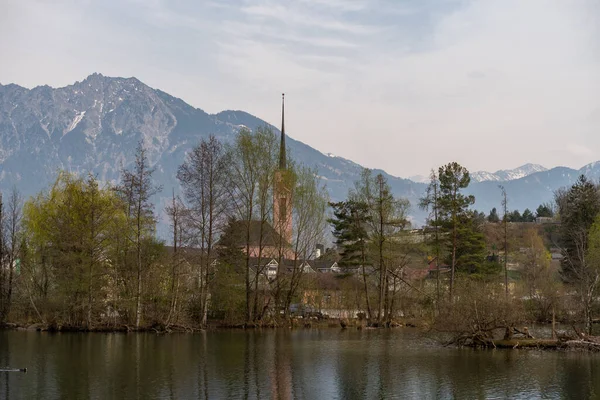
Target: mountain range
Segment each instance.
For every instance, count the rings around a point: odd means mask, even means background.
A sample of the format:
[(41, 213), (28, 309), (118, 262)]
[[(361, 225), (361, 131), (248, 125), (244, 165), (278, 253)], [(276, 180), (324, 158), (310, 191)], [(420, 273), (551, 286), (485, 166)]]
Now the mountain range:
[[(29, 89), (14, 84), (0, 85), (0, 190), (5, 191), (14, 185), (28, 197), (47, 187), (55, 179), (59, 168), (78, 173), (94, 172), (102, 181), (116, 182), (123, 167), (131, 166), (137, 144), (141, 139), (147, 148), (150, 160), (156, 167), (155, 179), (164, 187), (164, 196), (157, 199), (157, 205), (161, 210), (172, 189), (178, 190), (176, 172), (186, 153), (202, 138), (212, 134), (224, 141), (231, 141), (242, 127), (253, 128), (270, 124), (246, 112), (229, 110), (214, 114), (210, 114), (160, 90), (151, 88), (135, 78), (118, 78), (92, 74), (82, 81), (60, 88), (41, 86)], [(475, 208), (486, 212), (500, 205), (500, 192), (497, 186), (501, 183), (508, 193), (510, 209), (535, 209), (539, 204), (552, 200), (553, 190), (573, 183), (580, 173), (596, 179), (600, 178), (600, 162), (587, 165), (579, 170), (562, 167), (548, 169), (531, 163), (512, 170), (503, 170), (490, 173), (483, 171), (474, 172), (468, 192), (476, 196)], [(288, 136), (287, 141), (292, 156), (308, 165), (316, 167), (333, 200), (342, 200), (358, 178), (362, 168), (359, 164), (332, 154), (325, 154)], [(395, 195), (406, 197), (412, 203), (411, 216), (416, 225), (423, 223), (427, 215), (416, 206), (427, 186), (422, 178), (406, 179), (389, 175), (383, 171), (375, 170), (386, 176)]]

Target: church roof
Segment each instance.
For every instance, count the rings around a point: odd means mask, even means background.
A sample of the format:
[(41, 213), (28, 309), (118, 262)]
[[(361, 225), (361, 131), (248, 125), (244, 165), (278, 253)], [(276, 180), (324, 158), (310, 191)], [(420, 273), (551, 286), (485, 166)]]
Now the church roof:
[[(249, 226), (250, 238), (249, 242), (250, 246), (257, 246), (261, 245), (265, 247), (269, 246), (274, 247), (280, 246), (282, 243), (284, 247), (290, 246), (272, 226), (269, 222), (256, 220), (246, 221), (241, 221), (240, 220), (231, 222), (225, 230), (219, 243), (221, 245), (232, 245), (238, 247), (242, 247), (246, 245), (246, 239), (247, 229)], [(262, 234), (262, 242), (261, 239), (261, 232)], [(261, 224), (262, 226), (262, 233), (261, 230)]]

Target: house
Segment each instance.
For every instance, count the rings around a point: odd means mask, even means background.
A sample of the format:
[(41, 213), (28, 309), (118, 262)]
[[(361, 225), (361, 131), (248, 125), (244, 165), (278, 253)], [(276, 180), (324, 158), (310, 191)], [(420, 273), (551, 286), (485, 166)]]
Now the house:
[(439, 272), (440, 274), (447, 273), (451, 270), (450, 266), (442, 262), (440, 262), (438, 266), (437, 261), (437, 257), (434, 257), (428, 261), (428, 273), (430, 277), (436, 277), (439, 267)]
[(322, 260), (315, 260), (309, 261), (313, 269), (321, 273), (338, 273), (342, 270), (338, 265), (338, 263), (334, 261)]
[(285, 259), (282, 261), (284, 269), (283, 270), (287, 273), (293, 273), (294, 271), (304, 273), (314, 273), (318, 272), (311, 266), (311, 261), (294, 260), (290, 259)]

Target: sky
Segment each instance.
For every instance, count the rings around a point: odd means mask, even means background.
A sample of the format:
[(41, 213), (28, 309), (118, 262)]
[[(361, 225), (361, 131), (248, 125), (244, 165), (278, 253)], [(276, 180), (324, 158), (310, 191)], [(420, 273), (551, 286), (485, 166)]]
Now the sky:
[(47, 84), (54, 87), (70, 85), (96, 71), (108, 76), (133, 76), (212, 114), (227, 109), (244, 110), (278, 126), (282, 91), (286, 93), (286, 133), (323, 152), (345, 157), (370, 168), (381, 168), (396, 176), (426, 175), (431, 168), (456, 160), (472, 171), (507, 169), (531, 162), (549, 166), (579, 167), (600, 159), (600, 0), (141, 0), (0, 0), (0, 84), (14, 83), (27, 87)]

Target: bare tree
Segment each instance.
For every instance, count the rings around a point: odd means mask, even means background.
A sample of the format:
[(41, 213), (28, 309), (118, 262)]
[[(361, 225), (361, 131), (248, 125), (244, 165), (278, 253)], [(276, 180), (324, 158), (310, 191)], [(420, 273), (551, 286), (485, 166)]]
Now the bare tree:
[(187, 154), (185, 161), (179, 168), (177, 176), (183, 188), (185, 198), (189, 206), (185, 216), (185, 222), (191, 244), (200, 248), (201, 253), (197, 273), (200, 295), (200, 303), (201, 325), (206, 325), (210, 287), (211, 266), (215, 259), (214, 248), (216, 240), (227, 222), (227, 214), (231, 207), (228, 184), (231, 161), (230, 155), (223, 146), (213, 135), (207, 140), (203, 140)]
[(142, 142), (140, 141), (137, 148), (133, 170), (122, 170), (122, 184), (118, 189), (127, 202), (130, 225), (129, 240), (135, 245), (136, 259), (136, 283), (135, 306), (135, 326), (139, 329), (142, 313), (142, 299), (143, 277), (144, 266), (143, 257), (144, 241), (149, 237), (153, 236), (156, 221), (154, 215), (153, 204), (151, 200), (152, 196), (163, 190), (160, 186), (155, 185), (152, 179), (152, 175), (156, 169), (151, 167), (147, 154), (147, 151)]
[(500, 185), (498, 186), (501, 190), (502, 194), (503, 220), (504, 232), (504, 264), (505, 286), (505, 293), (508, 297), (508, 274), (507, 270), (508, 256), (508, 217), (509, 219), (508, 211), (508, 207), (507, 194), (504, 186)]
[(370, 170), (364, 169), (360, 179), (355, 186), (355, 190), (350, 193), (351, 200), (362, 201), (368, 204), (371, 215), (369, 219), (372, 245), (377, 256), (373, 257), (379, 273), (378, 296), (378, 306), (377, 319), (379, 323), (389, 322), (393, 295), (390, 284), (390, 272), (396, 268), (391, 264), (391, 260), (397, 258), (388, 256), (388, 252), (394, 253), (398, 243), (395, 239), (399, 233), (409, 225), (406, 215), (409, 205), (407, 199), (395, 199), (385, 178), (380, 174), (373, 178)]
[[(253, 133), (247, 130), (243, 130), (239, 133), (235, 143), (230, 147), (231, 159), (230, 182), (228, 186), (232, 203), (233, 216), (244, 224), (245, 258), (246, 314), (246, 322), (256, 321), (258, 314), (258, 299), (259, 279), (263, 271), (262, 261), (269, 219), (271, 218), (274, 175), (278, 164), (278, 145), (277, 138), (269, 128), (259, 128)], [(258, 257), (258, 261), (253, 272), (253, 280), (250, 279), (252, 254)]]
[(440, 293), (440, 260), (442, 244), (440, 238), (440, 227), (441, 223), (440, 218), (440, 207), (439, 203), (440, 189), (440, 185), (437, 173), (433, 169), (430, 174), (430, 182), (427, 188), (426, 195), (420, 199), (419, 205), (421, 209), (431, 211), (428, 220), (428, 225), (433, 226), (434, 230), (433, 247), (434, 245), (436, 272), (436, 299), (438, 310), (441, 298)]
[[(305, 274), (310, 266), (306, 263), (313, 257), (317, 244), (322, 241), (327, 221), (326, 212), (328, 195), (324, 188), (319, 185), (316, 171), (306, 167), (298, 167), (296, 171), (296, 184), (293, 189), (293, 228), (292, 244), (294, 257), (291, 271), (288, 278), (288, 285), (286, 289), (286, 296), (283, 304), (286, 317), (292, 301)], [(279, 273), (276, 281), (281, 279)]]
[(172, 321), (176, 319), (180, 283), (179, 278), (179, 268), (182, 262), (182, 258), (180, 255), (180, 248), (183, 242), (183, 226), (186, 215), (186, 210), (180, 198), (176, 196), (173, 189), (173, 192), (171, 204), (166, 207), (166, 212), (170, 220), (171, 224), (173, 239), (171, 260), (170, 293), (170, 299), (169, 312), (164, 326), (168, 328)]

